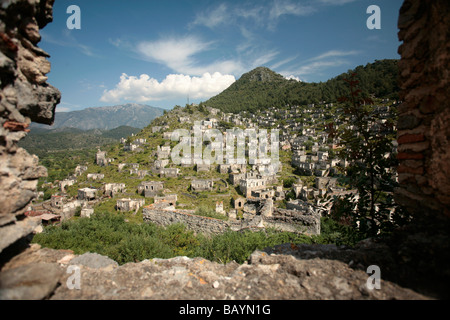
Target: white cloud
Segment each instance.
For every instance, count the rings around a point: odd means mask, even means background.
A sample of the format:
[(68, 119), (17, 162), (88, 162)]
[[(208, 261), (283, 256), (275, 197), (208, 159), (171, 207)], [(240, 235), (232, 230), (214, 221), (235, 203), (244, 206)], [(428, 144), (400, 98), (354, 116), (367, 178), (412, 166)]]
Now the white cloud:
[(356, 55), (360, 53), (360, 51), (353, 50), (349, 51), (330, 50), (330, 51), (324, 53), (318, 56), (314, 57), (308, 60), (316, 61), (317, 60), (321, 60), (326, 58), (339, 57), (352, 55)]
[[(206, 73), (212, 74), (216, 72), (223, 74), (231, 74), (238, 76), (252, 68), (259, 66), (272, 61), (279, 51), (272, 50), (254, 49), (238, 47), (236, 49), (239, 54), (231, 59), (220, 59), (207, 62), (200, 55), (206, 52), (218, 53), (220, 48), (214, 41), (206, 42), (197, 37), (191, 35), (183, 38), (166, 38), (154, 41), (143, 41), (137, 44), (135, 50), (143, 59), (162, 64), (171, 69), (176, 73), (186, 74), (200, 76)], [(254, 43), (254, 39), (248, 39), (249, 44)]]
[(193, 56), (210, 48), (212, 42), (204, 42), (194, 36), (189, 36), (182, 38), (167, 38), (155, 41), (143, 41), (138, 44), (136, 50), (140, 55), (149, 60), (164, 64), (170, 68), (178, 72), (187, 73), (186, 69), (192, 68), (195, 63)]
[(326, 52), (312, 58), (305, 60), (304, 63), (299, 66), (290, 68), (286, 70), (281, 71), (280, 73), (286, 76), (291, 75), (294, 77), (299, 77), (304, 78), (305, 75), (315, 74), (319, 73), (328, 68), (338, 67), (343, 65), (350, 64), (344, 57), (356, 55), (361, 53), (361, 51), (353, 50), (347, 51), (335, 50), (331, 50)]
[(229, 18), (227, 7), (224, 3), (221, 3), (217, 8), (203, 12), (199, 13), (196, 15), (196, 19), (191, 23), (191, 27), (193, 25), (203, 25), (207, 27), (212, 28), (216, 27), (221, 24), (226, 22)]
[(58, 105), (55, 110), (55, 112), (68, 112), (73, 111), (68, 107), (62, 107)]
[(285, 76), (285, 79), (290, 80), (295, 80), (299, 82), (303, 82), (302, 81), (300, 78), (293, 75), (288, 75), (290, 76)]
[(260, 56), (253, 60), (252, 67), (253, 68), (260, 66), (262, 66), (271, 61), (280, 53), (277, 51), (269, 51), (271, 52), (264, 53)]
[(211, 73), (218, 72), (224, 74), (238, 74), (245, 69), (239, 59), (226, 59), (214, 61), (206, 64), (200, 59), (196, 59), (196, 55), (213, 49), (213, 42), (205, 42), (194, 36), (188, 36), (183, 38), (167, 38), (155, 41), (144, 41), (138, 44), (136, 48), (137, 52), (145, 59), (162, 64), (173, 70), (174, 72), (200, 76), (206, 73)]
[(257, 26), (261, 26), (259, 25), (265, 20), (264, 13), (266, 9), (262, 6), (257, 6), (259, 7), (236, 7), (233, 12), (234, 12), (234, 15), (245, 19), (253, 19), (254, 22), (256, 22)]
[(357, 0), (319, 0), (319, 2), (324, 4), (327, 5), (341, 5), (349, 3), (356, 1)]
[[(189, 24), (190, 27), (195, 26), (205, 26), (212, 29), (222, 25), (226, 25), (236, 27), (241, 27), (248, 24), (250, 20), (255, 28), (259, 29), (263, 27), (274, 31), (280, 17), (287, 15), (300, 16), (305, 16), (316, 12), (316, 8), (309, 4), (305, 5), (298, 3), (298, 1), (284, 0), (273, 0), (270, 4), (266, 3), (262, 5), (249, 5), (248, 3), (238, 2), (235, 4), (221, 4), (217, 7), (207, 9), (197, 14), (194, 21)], [(355, 1), (353, 0), (339, 0), (342, 1)]]
[(126, 74), (122, 74), (119, 82), (113, 90), (105, 90), (99, 101), (115, 103), (122, 101), (132, 101), (141, 102), (160, 100), (184, 97), (188, 96), (194, 99), (198, 99), (209, 98), (223, 91), (235, 81), (235, 77), (231, 75), (223, 75), (216, 71), (214, 74), (206, 73), (199, 77), (193, 77), (181, 74), (170, 74), (164, 80), (160, 82), (146, 74), (139, 75), (141, 77), (129, 76)]
[(296, 73), (297, 74), (302, 75), (306, 74), (310, 74), (318, 72), (322, 69), (332, 67), (336, 67), (347, 63), (346, 61), (340, 60), (334, 60), (332, 61), (319, 61), (300, 67)]
[(293, 56), (278, 62), (274, 64), (269, 68), (273, 69), (277, 69), (282, 66), (289, 63), (290, 62), (294, 60), (299, 56), (297, 55), (295, 56)]
[(86, 45), (79, 43), (68, 29), (63, 29), (62, 34), (60, 38), (55, 38), (46, 32), (40, 31), (41, 37), (42, 37), (42, 41), (46, 42), (65, 47), (69, 47), (74, 48), (79, 51), (83, 54), (90, 57), (99, 57), (99, 55), (95, 53), (93, 49)]
[(317, 10), (311, 6), (307, 6), (297, 3), (285, 0), (280, 0), (278, 1), (274, 1), (274, 4), (270, 11), (269, 16), (270, 20), (276, 20), (283, 15), (289, 15), (302, 16), (309, 15)]
[(68, 112), (81, 109), (83, 107), (77, 104), (73, 104), (66, 102), (62, 101), (61, 103), (56, 106), (55, 112)]

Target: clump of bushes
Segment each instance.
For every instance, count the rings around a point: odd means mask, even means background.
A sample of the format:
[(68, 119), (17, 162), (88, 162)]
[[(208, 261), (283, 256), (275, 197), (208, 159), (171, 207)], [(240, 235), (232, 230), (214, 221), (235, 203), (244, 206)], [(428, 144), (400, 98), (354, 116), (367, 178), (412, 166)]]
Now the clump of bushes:
[(210, 208), (204, 206), (200, 206), (195, 212), (195, 215), (199, 215), (200, 216), (213, 218), (223, 220), (228, 220), (228, 217), (225, 215), (218, 213), (214, 210)]
[(242, 232), (229, 231), (219, 235), (208, 237), (201, 234), (196, 235), (181, 224), (171, 225), (165, 228), (151, 223), (135, 223), (125, 222), (124, 216), (116, 213), (100, 212), (93, 215), (89, 218), (79, 218), (75, 220), (63, 222), (60, 226), (47, 226), (43, 233), (34, 235), (33, 242), (54, 249), (68, 249), (73, 250), (75, 254), (82, 254), (86, 252), (95, 252), (107, 256), (121, 264), (155, 258), (161, 258), (165, 259), (177, 256), (200, 257), (221, 263), (227, 263), (233, 261), (241, 263), (247, 260), (253, 251), (285, 243), (333, 243), (337, 241), (343, 244), (351, 244), (350, 238), (345, 236), (345, 230), (340, 229), (328, 221), (326, 227), (330, 233), (313, 237), (268, 229), (257, 232), (246, 231)]
[(46, 227), (43, 233), (36, 234), (32, 241), (43, 246), (56, 249), (68, 249), (73, 250), (75, 254), (82, 254), (86, 252), (95, 252), (107, 256), (121, 264), (140, 261), (152, 258), (168, 258), (178, 255), (190, 255), (189, 249), (199, 244), (193, 232), (187, 231), (183, 225), (172, 225), (167, 228), (163, 228), (149, 223), (126, 223), (123, 215), (104, 212), (93, 214), (90, 218), (80, 218), (76, 220), (63, 222), (60, 226), (52, 226)]

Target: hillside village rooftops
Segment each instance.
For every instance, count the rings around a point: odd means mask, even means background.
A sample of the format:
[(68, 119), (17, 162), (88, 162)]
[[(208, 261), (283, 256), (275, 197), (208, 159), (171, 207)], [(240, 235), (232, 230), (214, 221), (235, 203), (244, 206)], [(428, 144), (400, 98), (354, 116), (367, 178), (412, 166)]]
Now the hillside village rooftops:
[(89, 188), (88, 187), (84, 188), (78, 189), (79, 191), (88, 192), (95, 192), (98, 190), (94, 188)]

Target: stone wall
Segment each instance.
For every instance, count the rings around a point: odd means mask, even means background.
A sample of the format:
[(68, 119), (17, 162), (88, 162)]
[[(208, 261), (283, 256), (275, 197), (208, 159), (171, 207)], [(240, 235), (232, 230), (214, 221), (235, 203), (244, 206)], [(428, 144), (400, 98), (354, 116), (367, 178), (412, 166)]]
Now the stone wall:
[[(143, 211), (143, 217), (144, 221), (151, 222), (163, 226), (179, 223), (184, 224), (188, 229), (198, 233), (213, 235), (224, 233), (228, 230), (238, 231), (248, 229), (260, 230), (268, 227), (283, 231), (298, 233), (303, 233), (311, 235), (316, 235), (320, 234), (320, 215), (305, 215), (293, 210), (288, 210), (276, 209), (274, 215), (256, 215), (249, 219), (234, 221), (228, 221), (195, 215), (193, 210), (167, 210), (145, 207)], [(266, 204), (263, 209), (268, 206)]]
[(166, 226), (178, 223), (184, 224), (188, 229), (197, 233), (212, 234), (218, 234), (223, 233), (228, 230), (231, 226), (229, 222), (217, 219), (199, 216), (181, 210), (175, 211), (162, 210), (154, 209), (144, 208), (143, 213), (143, 217), (144, 221), (151, 222), (159, 225)]
[(38, 158), (28, 154), (24, 149), (17, 147), (17, 142), (26, 136), (29, 124), (33, 122), (52, 124), (54, 120), (54, 110), (60, 99), (60, 92), (46, 82), (46, 75), (50, 70), (50, 64), (47, 59), (50, 56), (36, 45), (41, 39), (39, 30), (52, 20), (52, 10), (53, 0), (34, 1), (30, 0), (11, 0), (3, 3), (0, 7), (0, 191), (0, 253), (9, 246), (30, 233), (35, 228), (35, 222), (24, 216), (24, 212), (35, 194), (38, 178), (46, 176), (47, 170), (43, 167), (38, 165)]
[(450, 14), (450, 4), (449, 0), (423, 1), (405, 0), (401, 8), (398, 23), (399, 32), (398, 37), (403, 42), (398, 51), (401, 56), (399, 64), (399, 82), (401, 90), (400, 98), (403, 102), (399, 108), (398, 131), (398, 156), (399, 164), (398, 168), (400, 188), (396, 192), (396, 200), (407, 207), (410, 212), (421, 216), (430, 214), (434, 217), (450, 217), (450, 114), (449, 110), (450, 98)]
[(321, 215), (317, 213), (309, 214), (302, 214), (295, 210), (275, 209), (272, 217), (264, 217), (264, 227), (273, 227), (282, 231), (301, 233), (309, 235), (320, 235), (321, 230), (320, 227), (320, 221)]

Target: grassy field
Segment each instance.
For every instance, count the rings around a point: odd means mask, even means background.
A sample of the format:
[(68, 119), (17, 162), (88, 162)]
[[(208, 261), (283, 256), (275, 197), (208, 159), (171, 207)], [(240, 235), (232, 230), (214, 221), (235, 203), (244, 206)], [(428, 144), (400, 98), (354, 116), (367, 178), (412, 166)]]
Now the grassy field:
[(353, 244), (356, 240), (351, 232), (329, 220), (322, 220), (323, 235), (310, 237), (286, 232), (280, 232), (270, 229), (257, 232), (240, 232), (228, 231), (223, 234), (209, 237), (193, 233), (180, 224), (175, 224), (164, 228), (151, 223), (143, 223), (141, 213), (134, 215), (130, 213), (108, 212), (113, 202), (107, 202), (98, 207), (98, 212), (89, 218), (79, 218), (69, 221), (63, 222), (61, 226), (49, 226), (45, 228), (43, 233), (36, 234), (32, 241), (48, 248), (73, 250), (75, 254), (82, 254), (88, 252), (95, 252), (109, 257), (121, 264), (155, 258), (169, 258), (177, 256), (200, 257), (221, 263), (227, 263), (233, 261), (241, 263), (247, 260), (253, 251), (285, 243), (308, 243), (322, 243)]

